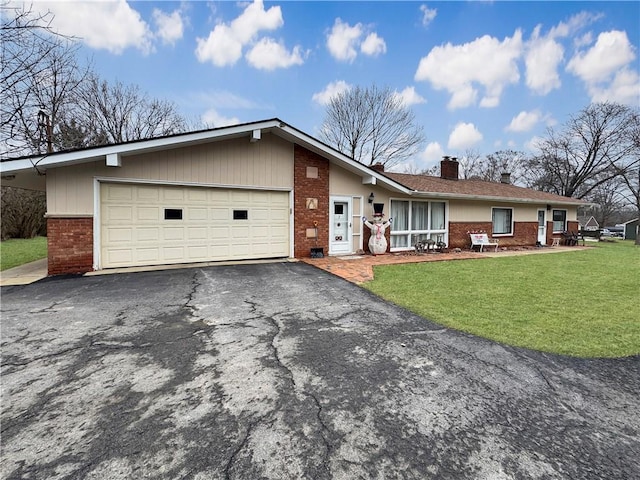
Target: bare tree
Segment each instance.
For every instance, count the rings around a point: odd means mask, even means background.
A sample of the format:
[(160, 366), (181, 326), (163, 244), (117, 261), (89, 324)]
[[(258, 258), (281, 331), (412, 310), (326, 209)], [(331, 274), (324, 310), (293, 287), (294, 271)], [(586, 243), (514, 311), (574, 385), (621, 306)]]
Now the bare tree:
[(379, 90), (375, 85), (367, 88), (356, 87), (333, 97), (329, 102), (320, 132), (321, 139), (357, 161), (370, 166), (379, 163), (389, 168), (416, 154), (424, 140), (422, 127), (416, 125), (414, 113), (402, 103), (401, 98), (387, 87)]
[(626, 106), (613, 103), (597, 103), (591, 105), (572, 117), (560, 131), (549, 129), (546, 138), (539, 143), (539, 155), (529, 160), (529, 185), (539, 189), (569, 197), (588, 199), (595, 189), (627, 170), (630, 164), (634, 161), (633, 126), (638, 124), (638, 112)]
[(119, 81), (112, 85), (94, 75), (89, 76), (82, 84), (77, 96), (74, 117), (80, 125), (94, 136), (94, 140), (103, 143), (118, 143), (135, 140), (164, 136), (185, 131), (186, 127), (186, 121), (178, 112), (176, 107), (172, 102), (151, 98), (136, 85), (125, 85)]
[(2, 149), (0, 156), (7, 156), (34, 153), (40, 150), (40, 128), (38, 124), (38, 114), (40, 110), (46, 111), (50, 120), (64, 101), (68, 92), (74, 85), (67, 82), (70, 72), (77, 68), (75, 61), (75, 49), (71, 45), (70, 38), (55, 34), (49, 27), (53, 16), (49, 14), (36, 14), (28, 7), (3, 0), (0, 6), (0, 12), (2, 19), (0, 30), (2, 58), (0, 80), (0, 142)]

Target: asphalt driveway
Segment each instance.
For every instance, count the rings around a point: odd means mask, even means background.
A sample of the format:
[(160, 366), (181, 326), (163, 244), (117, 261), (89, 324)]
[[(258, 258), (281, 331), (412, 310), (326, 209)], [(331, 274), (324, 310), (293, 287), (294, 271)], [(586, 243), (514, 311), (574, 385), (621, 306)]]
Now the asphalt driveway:
[(278, 263), (47, 280), (23, 287), (2, 287), (2, 352), (1, 475), (7, 479), (301, 479), (425, 479), (627, 479), (640, 478), (640, 357), (615, 360), (578, 360), (507, 347), (441, 327), (378, 299), (359, 287), (304, 263)]

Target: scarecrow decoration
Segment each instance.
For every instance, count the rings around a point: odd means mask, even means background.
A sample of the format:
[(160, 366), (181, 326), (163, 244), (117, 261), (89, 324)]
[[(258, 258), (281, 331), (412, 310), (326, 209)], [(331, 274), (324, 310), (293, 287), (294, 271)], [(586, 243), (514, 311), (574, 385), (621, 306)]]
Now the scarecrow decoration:
[(386, 253), (387, 247), (387, 241), (385, 235), (386, 228), (391, 224), (393, 219), (391, 218), (387, 221), (383, 221), (384, 214), (382, 213), (384, 204), (373, 204), (374, 210), (374, 215), (373, 222), (370, 222), (363, 216), (363, 224), (370, 228), (371, 234), (368, 245), (370, 252), (374, 255), (381, 255)]

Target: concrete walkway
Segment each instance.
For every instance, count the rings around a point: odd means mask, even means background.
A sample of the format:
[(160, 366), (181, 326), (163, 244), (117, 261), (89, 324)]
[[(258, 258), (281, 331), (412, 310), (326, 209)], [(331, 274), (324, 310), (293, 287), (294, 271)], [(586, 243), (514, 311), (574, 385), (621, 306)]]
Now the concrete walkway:
[(32, 283), (47, 277), (47, 259), (45, 258), (0, 272), (0, 286), (25, 285)]

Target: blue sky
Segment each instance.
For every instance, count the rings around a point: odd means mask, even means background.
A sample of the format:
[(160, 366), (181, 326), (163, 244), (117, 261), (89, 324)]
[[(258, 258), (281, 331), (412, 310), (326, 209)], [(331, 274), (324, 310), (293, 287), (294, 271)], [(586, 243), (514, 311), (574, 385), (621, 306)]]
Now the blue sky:
[(34, 9), (51, 11), (55, 16), (52, 25), (59, 32), (79, 37), (82, 58), (89, 58), (102, 78), (137, 84), (152, 96), (174, 101), (183, 115), (215, 127), (276, 117), (316, 137), (324, 115), (326, 101), (331, 94), (356, 85), (390, 86), (413, 111), (427, 138), (422, 151), (411, 162), (414, 169), (432, 166), (445, 154), (461, 156), (468, 148), (487, 154), (502, 149), (529, 150), (548, 127), (560, 124), (593, 101), (614, 101), (638, 107), (640, 103), (640, 2), (479, 2), (322, 2), (300, 1), (209, 2), (129, 1), (111, 2), (35, 2)]

